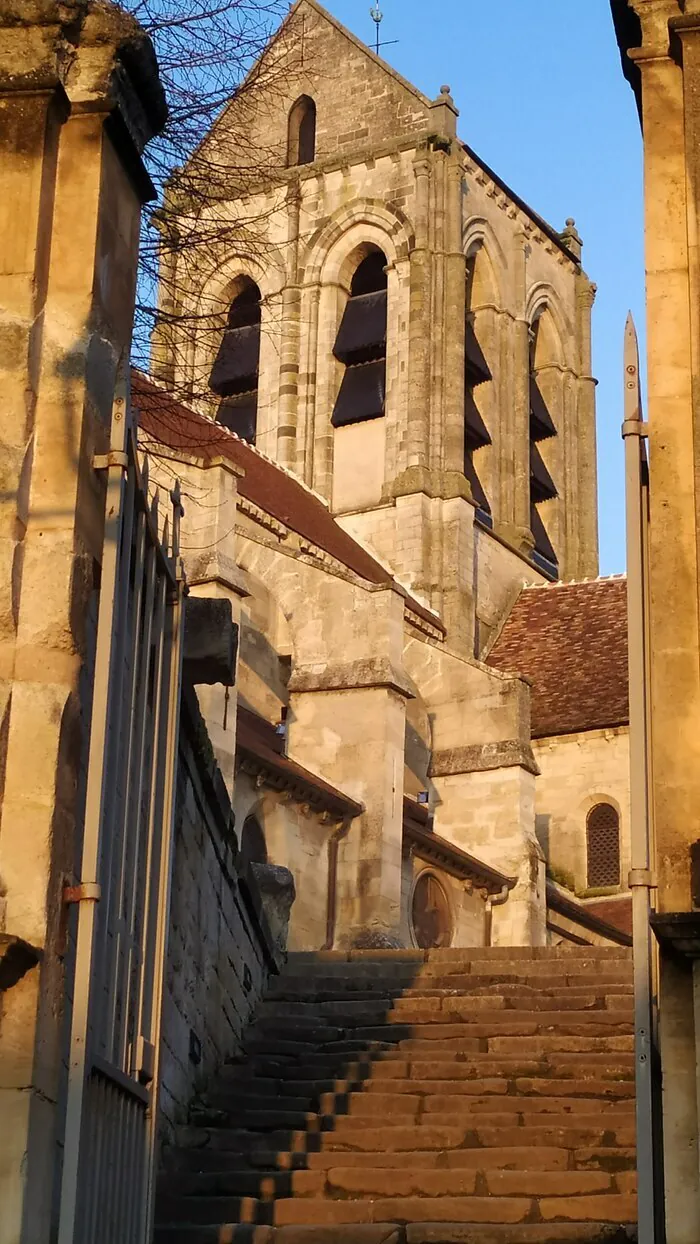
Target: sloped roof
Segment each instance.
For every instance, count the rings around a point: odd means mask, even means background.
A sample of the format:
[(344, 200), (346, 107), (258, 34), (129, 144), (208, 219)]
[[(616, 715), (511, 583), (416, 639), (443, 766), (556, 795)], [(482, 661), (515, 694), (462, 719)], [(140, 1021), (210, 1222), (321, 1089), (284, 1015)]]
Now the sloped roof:
[(271, 785), (289, 790), (299, 801), (307, 802), (317, 811), (326, 811), (340, 817), (350, 816), (355, 817), (362, 813), (363, 805), (352, 799), (317, 775), (285, 755), (283, 741), (276, 733), (275, 726), (253, 711), (239, 704), (237, 715), (236, 751), (239, 762), (250, 763)]
[[(139, 372), (132, 372), (132, 403), (138, 414), (141, 441), (148, 447), (149, 442), (156, 442), (174, 449), (206, 458), (223, 457), (245, 472), (238, 484), (239, 494), (269, 515), (324, 551), (358, 576), (371, 584), (388, 586), (395, 582), (391, 573), (336, 522), (322, 499), (294, 475), (277, 464), (227, 429), (182, 404)], [(406, 592), (412, 610), (433, 626), (443, 630), (438, 617)]]
[(523, 588), (486, 662), (502, 671), (524, 675), (532, 682), (532, 737), (537, 738), (619, 726), (629, 722), (627, 619), (627, 586), (625, 577)]

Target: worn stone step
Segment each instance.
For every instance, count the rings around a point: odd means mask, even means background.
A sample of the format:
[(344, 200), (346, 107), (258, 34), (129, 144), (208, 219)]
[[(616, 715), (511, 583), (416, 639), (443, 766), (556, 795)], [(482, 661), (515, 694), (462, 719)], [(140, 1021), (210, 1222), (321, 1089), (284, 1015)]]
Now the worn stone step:
[(496, 1198), (475, 1196), (424, 1198), (400, 1197), (359, 1200), (318, 1200), (290, 1199), (275, 1202), (273, 1222), (278, 1225), (305, 1224), (384, 1222), (410, 1223), (424, 1221), (455, 1221), (505, 1223), (522, 1222), (532, 1211), (532, 1201), (526, 1198)]
[(601, 1222), (565, 1223), (552, 1224), (538, 1223), (503, 1226), (459, 1223), (431, 1223), (409, 1224), (405, 1230), (405, 1244), (633, 1244), (637, 1239), (637, 1227), (630, 1225), (620, 1225)]
[[(496, 1197), (517, 1195), (532, 1196), (573, 1196), (617, 1191), (615, 1177), (600, 1171), (546, 1171), (525, 1169), (521, 1171), (491, 1170), (486, 1167), (458, 1168), (443, 1170), (420, 1168), (412, 1156), (402, 1169), (368, 1169), (340, 1166), (318, 1174), (325, 1179), (323, 1191), (326, 1196), (375, 1197), (426, 1197), (467, 1196), (482, 1194)], [(296, 1184), (296, 1176), (292, 1176), (293, 1194), (300, 1196), (317, 1195), (316, 1185)]]
[(303, 1226), (276, 1227), (233, 1223), (220, 1226), (173, 1226), (157, 1227), (153, 1239), (155, 1244), (405, 1244), (405, 1232), (394, 1224), (378, 1224)]

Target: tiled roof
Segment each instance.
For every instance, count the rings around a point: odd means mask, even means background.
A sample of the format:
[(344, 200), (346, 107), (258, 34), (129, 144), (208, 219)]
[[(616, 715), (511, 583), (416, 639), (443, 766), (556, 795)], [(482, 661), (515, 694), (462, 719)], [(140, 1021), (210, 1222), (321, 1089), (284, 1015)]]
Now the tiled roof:
[(618, 898), (614, 897), (592, 901), (588, 901), (583, 905), (586, 910), (599, 919), (616, 928), (628, 935), (632, 935), (633, 914), (632, 909), (632, 899), (630, 895), (625, 895)]
[(532, 737), (537, 738), (617, 726), (629, 722), (627, 620), (627, 585), (624, 577), (523, 588), (487, 660), (490, 665), (507, 672), (525, 675), (532, 684)]
[[(388, 585), (394, 581), (390, 572), (335, 521), (322, 499), (292, 473), (284, 469), (229, 430), (183, 405), (140, 373), (133, 371), (132, 376), (132, 403), (138, 414), (141, 441), (147, 446), (150, 441), (156, 441), (173, 449), (213, 458), (218, 456), (228, 459), (245, 472), (238, 485), (239, 494), (253, 504), (327, 553), (358, 576), (373, 584)], [(442, 629), (439, 618), (410, 596), (410, 608), (433, 626)]]

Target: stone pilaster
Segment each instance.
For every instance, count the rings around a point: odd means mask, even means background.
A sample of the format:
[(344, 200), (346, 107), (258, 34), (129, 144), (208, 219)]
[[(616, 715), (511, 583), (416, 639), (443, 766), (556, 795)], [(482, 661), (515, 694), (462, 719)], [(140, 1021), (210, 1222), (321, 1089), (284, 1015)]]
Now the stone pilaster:
[(566, 576), (581, 578), (597, 576), (599, 567), (598, 552), (598, 495), (597, 480), (596, 381), (592, 373), (591, 320), (596, 291), (596, 287), (582, 271), (577, 278), (576, 305), (576, 336), (578, 351), (578, 376), (575, 383), (576, 418), (570, 421), (571, 473), (569, 481), (569, 494), (567, 542), (571, 554)]
[(282, 296), (281, 345), (277, 459), (281, 465), (297, 470), (297, 417), (300, 357), (300, 324), (301, 292), (298, 281), (299, 235), (301, 192), (298, 180), (290, 184), (287, 194), (287, 248), (288, 256), (287, 281)]
[(511, 412), (510, 441), (512, 448), (510, 455), (501, 454), (503, 491), (510, 500), (508, 507), (504, 507), (499, 527), (505, 537), (522, 551), (529, 552), (534, 545), (530, 529), (530, 459), (529, 326), (526, 315), (528, 237), (521, 233), (516, 241), (514, 260), (514, 304), (515, 314), (511, 330)]
[(62, 1009), (65, 996), (62, 893), (79, 853), (95, 617), (95, 572), (102, 554), (104, 486), (92, 466), (93, 457), (120, 439), (111, 426), (124, 427), (142, 190), (148, 186), (132, 124), (139, 116), (144, 140), (165, 122), (165, 110), (152, 51), (135, 22), (114, 6), (72, 3), (30, 5), (25, 19), (0, 18), (0, 177), (8, 181), (13, 224), (0, 232), (0, 317), (5, 335), (2, 434), (2, 559), (0, 563), (0, 682), (3, 704), (4, 783), (0, 792), (0, 889), (4, 895), (3, 930), (33, 945), (42, 961), (4, 995), (0, 1031), (0, 1239), (45, 1242), (52, 1236), (53, 1178), (57, 1168)]

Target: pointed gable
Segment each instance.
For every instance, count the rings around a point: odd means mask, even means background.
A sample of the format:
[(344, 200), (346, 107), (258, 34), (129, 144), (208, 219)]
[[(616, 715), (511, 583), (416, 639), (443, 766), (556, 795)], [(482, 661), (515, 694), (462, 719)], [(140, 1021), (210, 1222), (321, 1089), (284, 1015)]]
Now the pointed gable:
[(348, 153), (357, 147), (426, 132), (429, 101), (314, 0), (298, 0), (238, 93), (223, 112), (206, 143), (215, 142), (226, 159), (226, 140), (229, 130), (237, 146), (236, 159), (241, 161), (240, 135), (245, 132), (245, 147), (259, 163), (263, 152), (270, 171), (287, 165), (288, 116), (297, 100), (309, 96), (316, 105), (316, 159), (323, 160)]

